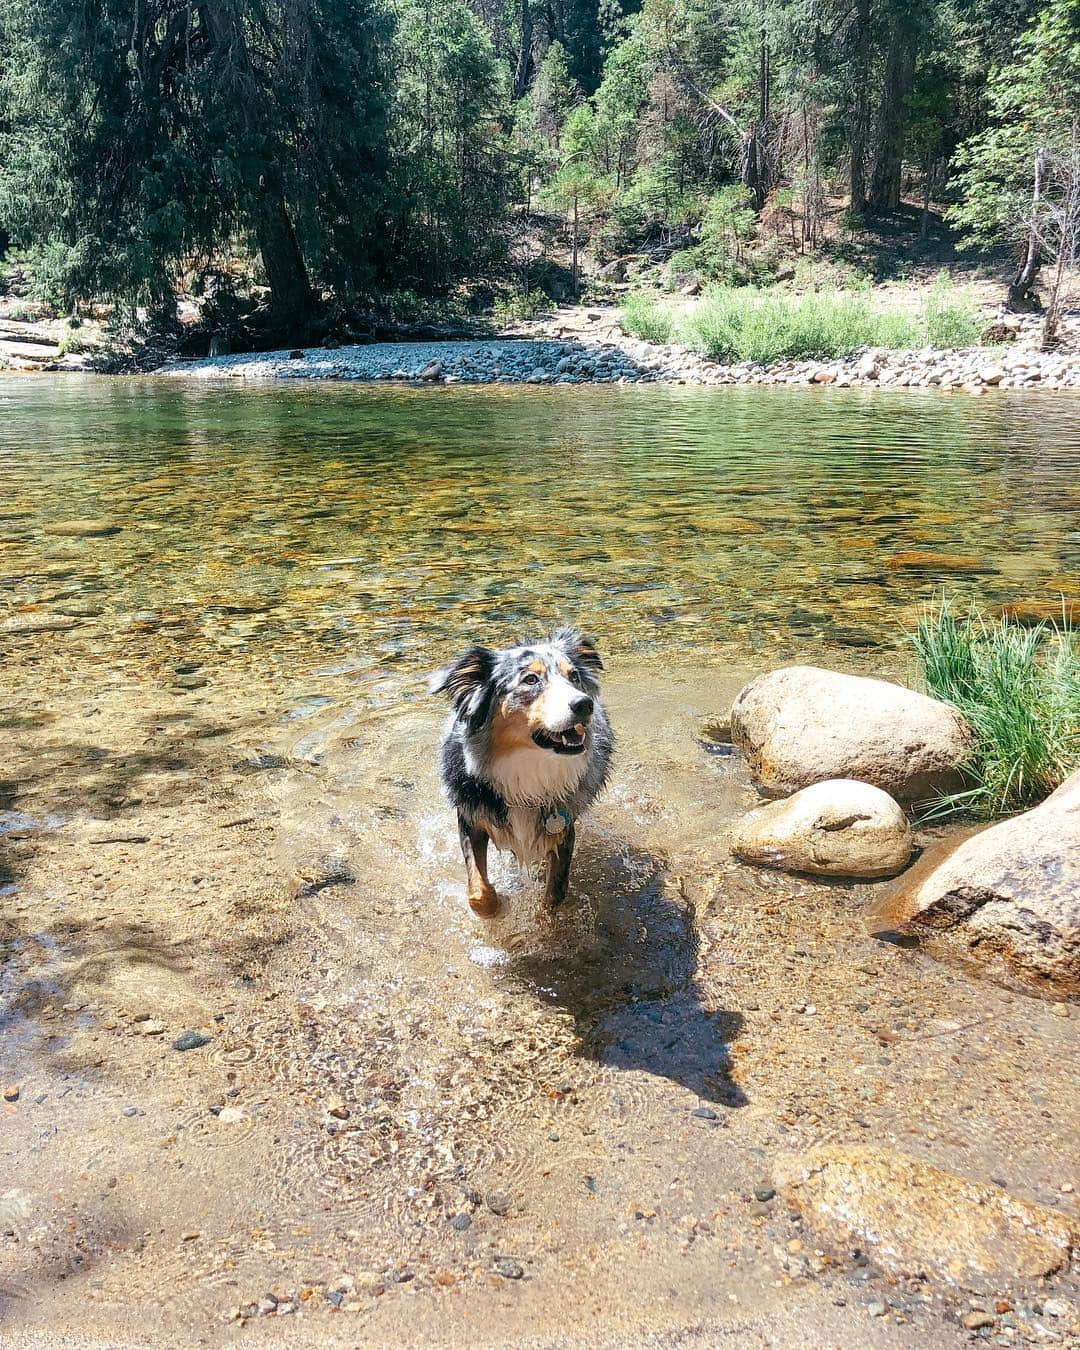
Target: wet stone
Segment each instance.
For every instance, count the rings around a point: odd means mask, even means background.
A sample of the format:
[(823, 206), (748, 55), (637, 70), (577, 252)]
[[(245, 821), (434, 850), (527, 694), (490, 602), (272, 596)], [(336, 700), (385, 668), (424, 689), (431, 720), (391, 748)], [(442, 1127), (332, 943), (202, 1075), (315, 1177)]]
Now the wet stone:
[(80, 519), (55, 522), (44, 527), (44, 534), (60, 537), (84, 538), (103, 537), (119, 533), (120, 526), (111, 521), (94, 519)]
[(187, 1051), (199, 1048), (209, 1043), (210, 1038), (200, 1032), (192, 1030), (185, 1030), (172, 1043), (172, 1049), (179, 1051)]

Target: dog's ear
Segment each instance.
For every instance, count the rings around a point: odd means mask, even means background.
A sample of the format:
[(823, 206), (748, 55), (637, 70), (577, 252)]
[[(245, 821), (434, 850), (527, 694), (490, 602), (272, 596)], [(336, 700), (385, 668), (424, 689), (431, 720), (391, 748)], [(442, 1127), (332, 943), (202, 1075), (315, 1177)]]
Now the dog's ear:
[(449, 666), (434, 673), (429, 680), (429, 690), (433, 693), (446, 693), (456, 713), (474, 727), (483, 722), (491, 696), (491, 679), (495, 663), (495, 653), (486, 647), (477, 646), (470, 649)]
[(553, 636), (553, 640), (562, 646), (575, 663), (590, 672), (602, 671), (604, 667), (593, 639), (570, 629), (560, 629)]

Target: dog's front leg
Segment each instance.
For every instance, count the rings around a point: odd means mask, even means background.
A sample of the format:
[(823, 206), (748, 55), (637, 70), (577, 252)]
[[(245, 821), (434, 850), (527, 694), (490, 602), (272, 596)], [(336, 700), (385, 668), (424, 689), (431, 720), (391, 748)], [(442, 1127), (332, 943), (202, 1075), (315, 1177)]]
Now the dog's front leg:
[(487, 854), (489, 837), (484, 829), (471, 823), (459, 812), (458, 817), (459, 836), (467, 873), (467, 896), (470, 906), (475, 913), (486, 917), (497, 913), (499, 897), (487, 878)]
[(546, 904), (553, 910), (561, 906), (566, 897), (572, 858), (575, 842), (575, 828), (573, 822), (569, 822), (559, 844), (548, 856), (545, 895)]

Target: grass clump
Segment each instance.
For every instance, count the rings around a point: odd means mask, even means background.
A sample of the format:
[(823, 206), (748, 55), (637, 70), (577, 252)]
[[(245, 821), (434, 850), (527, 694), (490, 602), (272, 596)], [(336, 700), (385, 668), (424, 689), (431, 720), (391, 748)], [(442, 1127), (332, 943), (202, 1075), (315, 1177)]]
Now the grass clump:
[(942, 272), (937, 277), (925, 300), (923, 310), (923, 325), (928, 345), (939, 348), (952, 349), (979, 345), (983, 326), (971, 298), (953, 286), (947, 274)]
[(532, 289), (515, 293), (509, 296), (497, 298), (494, 302), (492, 310), (494, 320), (499, 326), (530, 320), (551, 305), (550, 299), (542, 290)]
[(620, 324), (625, 331), (645, 341), (666, 345), (671, 341), (674, 329), (673, 319), (669, 307), (657, 298), (644, 293), (628, 295), (620, 307)]
[[(877, 341), (880, 326), (865, 296), (849, 291), (833, 290), (794, 296), (780, 291), (739, 288), (715, 288), (685, 315), (680, 334), (686, 345), (719, 361), (769, 363), (779, 360), (806, 357), (838, 357), (852, 354), (866, 346), (886, 344)], [(891, 331), (889, 343), (906, 344), (907, 332)]]
[(1030, 628), (1007, 616), (990, 622), (974, 607), (961, 618), (944, 599), (925, 613), (913, 638), (929, 693), (959, 709), (975, 733), (975, 755), (969, 772), (973, 783), (967, 790), (939, 800), (930, 814), (940, 816), (962, 811), (987, 819), (1037, 805), (1080, 766), (1080, 652), (1076, 635), (1063, 612), (1061, 623), (1042, 622)]
[(769, 364), (783, 360), (806, 358), (831, 359), (848, 357), (867, 347), (901, 350), (929, 346), (951, 348), (978, 345), (980, 326), (974, 304), (944, 276), (935, 283), (919, 309), (877, 308), (867, 286), (824, 288), (796, 295), (777, 288), (714, 286), (684, 312), (676, 314), (671, 305), (644, 294), (631, 295), (622, 303), (621, 322), (624, 330), (647, 341), (666, 343), (674, 340), (717, 361)]

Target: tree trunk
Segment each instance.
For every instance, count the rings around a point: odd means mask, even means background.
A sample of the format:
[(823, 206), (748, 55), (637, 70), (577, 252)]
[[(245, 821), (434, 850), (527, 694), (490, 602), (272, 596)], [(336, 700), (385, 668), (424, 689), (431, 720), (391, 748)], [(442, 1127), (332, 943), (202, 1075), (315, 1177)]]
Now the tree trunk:
[(579, 208), (578, 197), (575, 192), (573, 203), (572, 265), (573, 291), (576, 300), (579, 295), (579, 246), (578, 242), (579, 232)]
[(1032, 290), (1041, 262), (1041, 252), (1036, 224), (1036, 218), (1041, 200), (1046, 163), (1046, 151), (1040, 147), (1036, 150), (1032, 202), (1032, 223), (1029, 229), (1024, 257), (1016, 276), (1008, 289), (1007, 308), (1018, 310), (1030, 310), (1034, 304)]
[(765, 205), (769, 189), (766, 139), (768, 134), (770, 63), (767, 31), (763, 22), (760, 29), (758, 87), (758, 113), (747, 154), (748, 164), (746, 184), (753, 193), (755, 208), (760, 212)]
[(892, 31), (878, 124), (877, 149), (869, 200), (870, 211), (879, 213), (897, 210), (900, 204), (902, 168), (906, 118), (906, 100), (914, 78), (915, 60), (910, 48), (910, 36), (897, 26)]
[(520, 0), (520, 33), (518, 54), (513, 77), (513, 99), (519, 101), (527, 91), (532, 68), (532, 55), (533, 23), (530, 0)]
[(264, 179), (257, 208), (256, 237), (271, 293), (273, 306), (284, 322), (302, 325), (309, 321), (315, 311), (315, 299), (297, 238), (279, 184)]
[(852, 65), (855, 77), (855, 89), (851, 112), (851, 123), (849, 135), (849, 152), (850, 156), (849, 183), (850, 209), (853, 214), (862, 216), (866, 208), (865, 154), (868, 131), (868, 104), (866, 83), (869, 61), (870, 37), (871, 0), (857, 0), (856, 11), (853, 60)]

